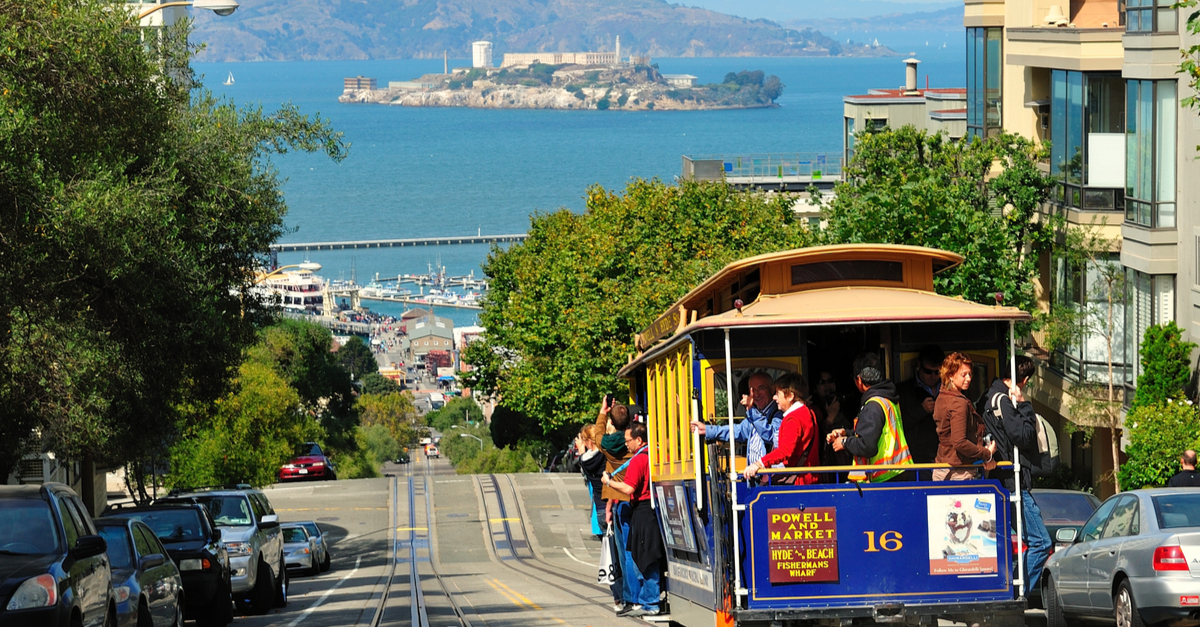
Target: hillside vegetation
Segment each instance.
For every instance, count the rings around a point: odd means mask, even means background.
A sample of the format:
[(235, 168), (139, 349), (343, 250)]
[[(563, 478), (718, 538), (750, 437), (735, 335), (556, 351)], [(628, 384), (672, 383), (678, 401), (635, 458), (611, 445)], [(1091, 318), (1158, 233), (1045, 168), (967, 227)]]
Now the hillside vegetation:
[(891, 50), (842, 44), (811, 29), (790, 29), (765, 19), (751, 20), (653, 0), (395, 0), (259, 0), (243, 3), (234, 15), (222, 18), (208, 11), (195, 11), (195, 40), (208, 45), (197, 57), (201, 61), (315, 60), (411, 58), (441, 57), (445, 50), (451, 58), (469, 58), (471, 41), (486, 40), (494, 42), (497, 65), (504, 52), (612, 50), (617, 36), (622, 40), (622, 55), (635, 54), (655, 56), (842, 56), (895, 54)]

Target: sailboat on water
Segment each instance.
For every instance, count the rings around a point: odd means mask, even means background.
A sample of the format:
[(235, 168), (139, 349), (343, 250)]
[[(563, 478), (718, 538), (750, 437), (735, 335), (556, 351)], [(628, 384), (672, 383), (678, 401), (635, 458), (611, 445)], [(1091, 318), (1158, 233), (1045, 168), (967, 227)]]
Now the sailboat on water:
[(232, 85), (236, 82), (235, 81), (231, 71), (228, 75), (227, 79), (225, 80), (223, 84), (229, 86), (227, 85)]

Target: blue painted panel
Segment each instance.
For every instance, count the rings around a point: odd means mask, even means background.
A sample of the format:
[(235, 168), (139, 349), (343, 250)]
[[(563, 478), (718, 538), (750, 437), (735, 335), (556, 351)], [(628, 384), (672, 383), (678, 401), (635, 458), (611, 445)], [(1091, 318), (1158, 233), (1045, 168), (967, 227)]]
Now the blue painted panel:
[[(902, 602), (906, 604), (1007, 600), (1012, 598), (1008, 494), (996, 481), (946, 482), (886, 483), (863, 486), (861, 492), (852, 484), (801, 486), (754, 487), (738, 500), (749, 505), (743, 521), (743, 583), (749, 590), (748, 609), (810, 608), (873, 605), (884, 602)], [(772, 538), (772, 514), (777, 535)]]

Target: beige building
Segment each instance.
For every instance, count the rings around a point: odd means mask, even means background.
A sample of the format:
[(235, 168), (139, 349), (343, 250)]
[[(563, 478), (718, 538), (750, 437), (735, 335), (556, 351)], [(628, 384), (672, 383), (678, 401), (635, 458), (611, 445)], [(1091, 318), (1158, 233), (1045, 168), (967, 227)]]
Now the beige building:
[(898, 128), (908, 125), (934, 133), (943, 131), (952, 139), (959, 139), (966, 134), (966, 88), (944, 88), (926, 89), (918, 88), (916, 67), (919, 61), (915, 59), (906, 59), (906, 85), (892, 89), (872, 89), (863, 95), (844, 96), (844, 133), (843, 156), (846, 163), (854, 153), (854, 136), (856, 132), (866, 129), (887, 127)]
[[(1106, 231), (1120, 242), (1120, 250), (1112, 255), (1124, 268), (1127, 285), (1114, 339), (1118, 381), (1128, 400), (1135, 391), (1139, 343), (1148, 325), (1175, 320), (1191, 341), (1200, 340), (1200, 223), (1198, 178), (1185, 173), (1195, 167), (1200, 121), (1197, 111), (1180, 107), (1180, 99), (1193, 95), (1185, 79), (1176, 73), (1182, 48), (1194, 43), (1184, 27), (1186, 14), (1171, 8), (1169, 0), (965, 0), (964, 24), (967, 30), (967, 135), (988, 137), (1003, 129), (1042, 141), (1051, 140), (1051, 157), (1044, 167), (1058, 182), (1048, 210), (1062, 211), (1075, 224), (1106, 223)], [(1107, 354), (1104, 338), (1092, 337), (1069, 349), (1045, 356), (1034, 398), (1040, 412), (1059, 421), (1068, 414), (1072, 387), (1082, 380), (1107, 381)], [(1099, 308), (1095, 271), (1075, 283), (1062, 280), (1068, 275), (1058, 259), (1044, 259), (1041, 293), (1047, 307), (1052, 298)], [(1097, 429), (1093, 446), (1084, 449), (1079, 434), (1073, 436), (1070, 463), (1081, 476), (1102, 477), (1111, 470), (1107, 430)], [(1099, 494), (1112, 493), (1111, 483), (1097, 484)]]
[(526, 66), (538, 63), (553, 65), (615, 65), (617, 60), (617, 53), (613, 52), (537, 52), (533, 53), (505, 53), (500, 67)]

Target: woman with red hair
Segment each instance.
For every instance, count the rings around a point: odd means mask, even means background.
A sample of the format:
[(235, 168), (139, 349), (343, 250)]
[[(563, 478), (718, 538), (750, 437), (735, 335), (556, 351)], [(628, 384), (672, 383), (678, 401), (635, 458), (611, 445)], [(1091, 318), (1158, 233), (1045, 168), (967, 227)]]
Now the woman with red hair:
[[(994, 441), (986, 446), (979, 444), (984, 431), (984, 425), (972, 402), (967, 399), (964, 393), (969, 389), (973, 374), (973, 362), (968, 356), (960, 352), (952, 352), (944, 360), (940, 368), (942, 387), (935, 404), (934, 418), (939, 438), (939, 444), (936, 462), (959, 466), (970, 466), (982, 461), (987, 469), (994, 467), (992, 456), (996, 448)], [(976, 468), (940, 468), (933, 471), (933, 480), (966, 480), (979, 478), (980, 474)]]

